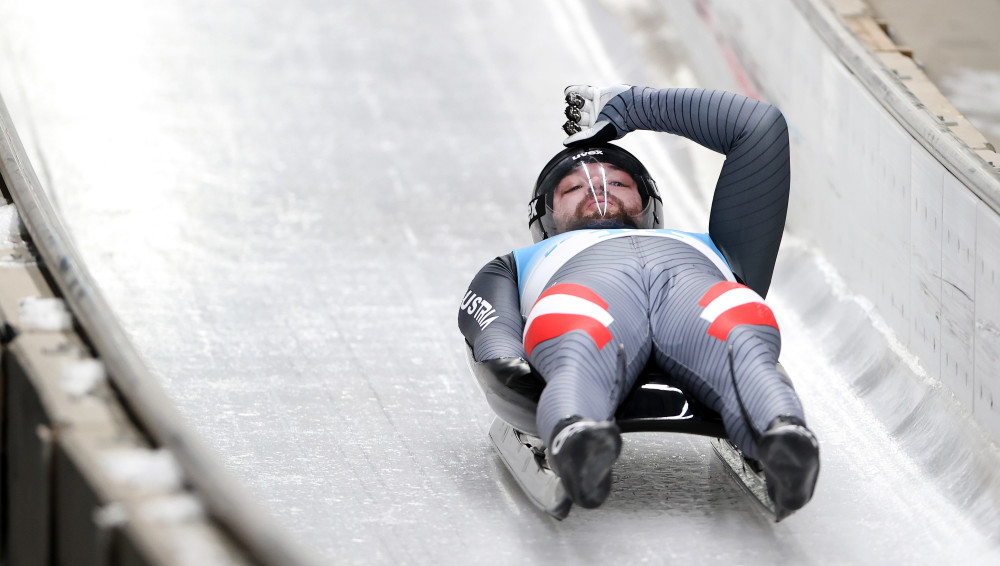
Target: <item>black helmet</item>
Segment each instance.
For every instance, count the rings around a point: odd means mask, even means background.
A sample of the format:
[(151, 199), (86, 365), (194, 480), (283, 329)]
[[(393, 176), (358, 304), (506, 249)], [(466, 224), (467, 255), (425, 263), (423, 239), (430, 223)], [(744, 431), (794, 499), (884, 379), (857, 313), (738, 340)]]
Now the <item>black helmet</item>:
[(586, 171), (588, 179), (593, 173), (592, 168), (596, 165), (609, 164), (614, 168), (628, 173), (635, 182), (641, 199), (642, 209), (640, 215), (629, 217), (629, 223), (634, 224), (636, 228), (658, 228), (662, 222), (662, 202), (655, 183), (642, 163), (633, 155), (620, 147), (610, 144), (601, 144), (589, 146), (568, 148), (555, 155), (543, 168), (536, 182), (529, 206), (529, 227), (535, 244), (560, 232), (553, 217), (554, 192), (560, 181), (580, 166)]

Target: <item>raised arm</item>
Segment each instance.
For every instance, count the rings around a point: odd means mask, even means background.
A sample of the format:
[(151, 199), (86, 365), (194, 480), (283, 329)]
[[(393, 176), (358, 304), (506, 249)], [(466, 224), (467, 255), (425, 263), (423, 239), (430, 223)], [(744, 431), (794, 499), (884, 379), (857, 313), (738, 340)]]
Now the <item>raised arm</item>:
[[(780, 111), (772, 105), (730, 92), (700, 89), (654, 89), (646, 87), (623, 87), (590, 92), (589, 111), (600, 111), (593, 119), (593, 126), (571, 136), (565, 143), (572, 145), (617, 139), (634, 130), (650, 130), (681, 135), (726, 156), (714, 193), (709, 224), (709, 233), (739, 279), (764, 297), (769, 288), (787, 212), (790, 182), (789, 171), (789, 143), (786, 123)], [(665, 208), (669, 206), (669, 188), (663, 191)], [(570, 87), (567, 91), (571, 97), (575, 89), (587, 89), (592, 87)]]

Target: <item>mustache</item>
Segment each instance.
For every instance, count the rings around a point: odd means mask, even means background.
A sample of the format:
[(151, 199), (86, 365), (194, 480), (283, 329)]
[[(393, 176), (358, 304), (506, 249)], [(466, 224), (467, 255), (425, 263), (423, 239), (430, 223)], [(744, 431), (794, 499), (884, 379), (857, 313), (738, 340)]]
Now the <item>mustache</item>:
[[(576, 206), (576, 213), (565, 229), (566, 231), (589, 228), (638, 228), (636, 220), (631, 217), (626, 209), (622, 200), (610, 194), (606, 203), (605, 214), (595, 211), (587, 215), (585, 208), (592, 201), (586, 200)], [(612, 204), (617, 207), (612, 211)]]
[[(599, 206), (597, 216), (604, 217), (611, 208), (612, 204), (616, 206), (619, 212), (623, 212), (625, 207), (623, 201), (617, 197), (608, 193), (604, 193), (604, 197), (603, 206)], [(585, 199), (578, 204), (574, 215), (578, 218), (584, 218), (586, 207), (594, 200)], [(604, 211), (604, 214), (599, 213), (600, 209)], [(597, 203), (601, 204), (600, 199)]]

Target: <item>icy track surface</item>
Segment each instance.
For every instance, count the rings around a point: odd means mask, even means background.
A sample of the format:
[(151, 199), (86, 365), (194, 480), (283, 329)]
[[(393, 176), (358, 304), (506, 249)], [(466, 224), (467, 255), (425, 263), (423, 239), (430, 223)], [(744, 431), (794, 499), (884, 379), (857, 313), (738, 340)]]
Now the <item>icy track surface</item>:
[[(687, 62), (670, 40), (669, 24), (646, 15), (655, 37), (626, 31), (599, 6), (566, 0), (508, 2), (255, 0), (235, 3), (8, 0), (0, 1), (0, 88), (95, 277), (135, 342), (178, 406), (249, 488), (307, 546), (329, 563), (432, 564), (675, 563), (730, 564), (988, 563), (997, 549), (897, 445), (875, 414), (826, 363), (808, 329), (780, 294), (774, 297), (786, 341), (783, 361), (796, 381), (823, 449), (823, 467), (815, 500), (781, 525), (769, 523), (728, 477), (704, 438), (650, 434), (628, 436), (609, 502), (597, 511), (574, 510), (562, 524), (534, 511), (500, 463), (486, 439), (491, 415), (466, 366), (455, 312), (468, 282), (485, 261), (531, 242), (525, 226), (527, 193), (540, 166), (560, 148), (561, 90), (566, 84), (624, 82), (662, 86), (695, 86)], [(719, 160), (667, 135), (645, 134), (627, 141), (650, 162), (668, 197), (669, 225), (701, 231)], [(644, 57), (655, 38), (657, 65)]]

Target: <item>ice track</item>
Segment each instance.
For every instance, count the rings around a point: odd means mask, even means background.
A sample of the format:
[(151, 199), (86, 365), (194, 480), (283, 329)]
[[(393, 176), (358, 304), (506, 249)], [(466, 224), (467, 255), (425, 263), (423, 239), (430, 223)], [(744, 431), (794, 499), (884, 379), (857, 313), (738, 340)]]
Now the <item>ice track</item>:
[[(466, 284), (483, 263), (529, 241), (524, 214), (528, 191), (540, 166), (560, 147), (561, 91), (566, 84), (623, 82), (661, 86), (696, 86), (689, 62), (663, 22), (654, 35), (627, 29), (600, 5), (562, 0), (539, 2), (341, 2), (254, 0), (241, 3), (9, 0), (0, 3), (0, 87), (40, 170), (106, 297), (181, 411), (262, 502), (301, 542), (329, 563), (429, 564), (674, 563), (734, 564), (991, 563), (1000, 557), (997, 544), (991, 452), (955, 466), (930, 466), (912, 457), (915, 443), (968, 442), (949, 403), (927, 392), (936, 415), (908, 425), (883, 409), (851, 372), (864, 365), (838, 337), (873, 323), (849, 294), (831, 295), (836, 277), (823, 275), (821, 259), (789, 237), (772, 295), (785, 341), (782, 361), (796, 382), (823, 448), (823, 467), (815, 500), (781, 525), (768, 522), (727, 476), (705, 438), (648, 434), (628, 436), (609, 502), (596, 512), (576, 509), (561, 524), (534, 510), (501, 465), (485, 437), (492, 416), (467, 368), (454, 316)], [(668, 225), (703, 230), (718, 159), (681, 140), (652, 134), (627, 141), (648, 159), (671, 204)], [(867, 343), (901, 389), (921, 397), (906, 367), (876, 331)], [(658, 60), (649, 60), (647, 46), (656, 40)]]

